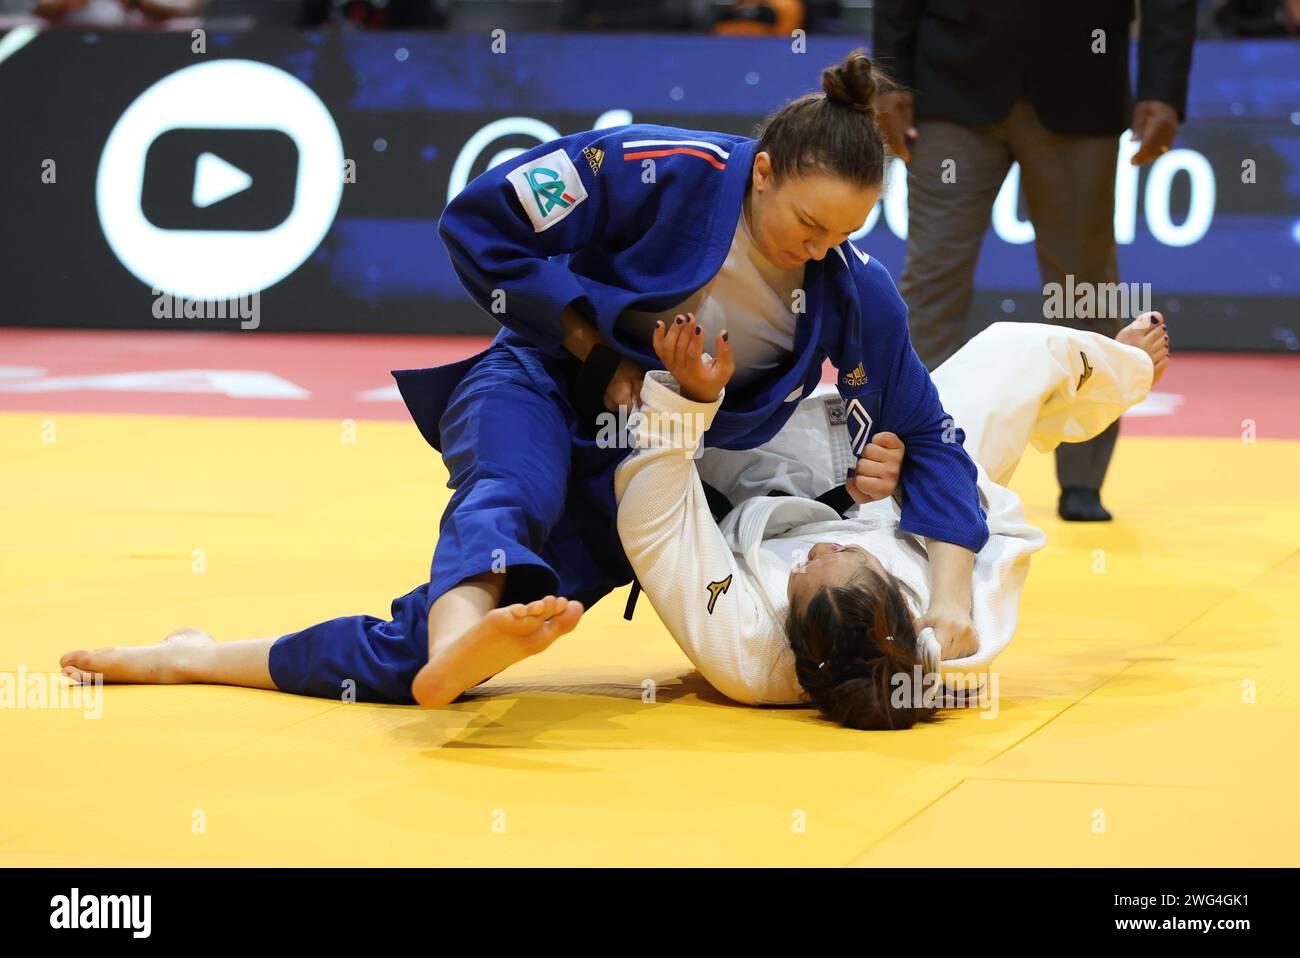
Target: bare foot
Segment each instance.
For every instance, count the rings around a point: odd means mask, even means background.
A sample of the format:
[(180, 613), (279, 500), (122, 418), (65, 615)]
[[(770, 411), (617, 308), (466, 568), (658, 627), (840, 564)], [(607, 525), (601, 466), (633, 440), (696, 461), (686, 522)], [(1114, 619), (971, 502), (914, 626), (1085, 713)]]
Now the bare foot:
[(584, 611), (582, 603), (560, 597), (549, 596), (527, 604), (516, 604), (492, 610), (477, 624), (457, 638), (434, 649), (428, 662), (415, 677), (411, 694), (422, 707), (439, 708), (451, 703), (463, 692), (521, 660), (544, 650), (558, 638), (575, 628)]
[(190, 665), (194, 648), (215, 644), (215, 640), (205, 631), (183, 627), (171, 633), (160, 643), (148, 646), (103, 648), (91, 651), (75, 650), (65, 654), (60, 661), (64, 674), (78, 684), (93, 684), (95, 673), (102, 673), (105, 683), (152, 684), (180, 684), (192, 681)]
[(1115, 338), (1119, 342), (1142, 349), (1149, 355), (1153, 363), (1154, 371), (1152, 385), (1153, 389), (1169, 365), (1169, 337), (1160, 312), (1148, 312), (1140, 315), (1128, 326), (1119, 332)]

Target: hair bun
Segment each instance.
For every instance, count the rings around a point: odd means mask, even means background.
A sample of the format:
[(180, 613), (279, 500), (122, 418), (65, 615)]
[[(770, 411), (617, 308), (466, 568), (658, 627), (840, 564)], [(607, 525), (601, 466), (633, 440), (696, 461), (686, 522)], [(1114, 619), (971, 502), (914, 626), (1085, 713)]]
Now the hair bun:
[(878, 90), (877, 76), (869, 57), (861, 49), (851, 52), (840, 64), (824, 69), (822, 76), (822, 85), (827, 97), (868, 114), (874, 114), (874, 100)]

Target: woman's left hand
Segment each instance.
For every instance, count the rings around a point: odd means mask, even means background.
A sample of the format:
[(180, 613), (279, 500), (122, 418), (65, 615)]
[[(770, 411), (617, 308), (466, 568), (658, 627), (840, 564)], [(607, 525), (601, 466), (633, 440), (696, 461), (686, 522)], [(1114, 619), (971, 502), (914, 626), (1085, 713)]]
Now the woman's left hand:
[(932, 606), (922, 617), (915, 622), (915, 628), (918, 634), (927, 627), (933, 628), (942, 650), (941, 660), (960, 659), (976, 653), (980, 646), (970, 615), (962, 610)]
[(865, 504), (887, 498), (893, 495), (897, 489), (905, 452), (904, 443), (895, 433), (881, 432), (875, 435), (863, 450), (854, 470), (846, 483), (846, 488), (852, 500), (858, 504)]
[(692, 312), (677, 316), (672, 325), (657, 320), (652, 340), (656, 354), (667, 370), (677, 380), (683, 396), (692, 401), (710, 403), (716, 401), (734, 372), (734, 359), (725, 329), (718, 335), (715, 345), (718, 354), (707, 363), (703, 358), (703, 334)]

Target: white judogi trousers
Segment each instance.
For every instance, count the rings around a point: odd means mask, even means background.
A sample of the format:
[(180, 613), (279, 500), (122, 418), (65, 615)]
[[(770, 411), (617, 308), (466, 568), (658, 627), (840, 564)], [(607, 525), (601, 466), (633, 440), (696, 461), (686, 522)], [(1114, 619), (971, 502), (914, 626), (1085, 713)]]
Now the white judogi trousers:
[[(930, 606), (929, 566), (924, 539), (898, 530), (899, 506), (893, 498), (854, 509), (845, 519), (814, 498), (843, 482), (852, 458), (846, 429), (832, 407), (841, 400), (830, 386), (806, 398), (781, 432), (766, 444), (748, 452), (707, 449), (696, 458), (701, 428), (680, 428), (680, 416), (709, 423), (723, 399), (707, 404), (684, 399), (669, 373), (652, 370), (643, 385), (641, 413), (632, 423), (636, 449), (619, 467), (615, 477), (619, 534), (641, 587), (682, 650), (710, 683), (734, 700), (751, 704), (797, 704), (807, 699), (794, 674), (793, 657), (784, 633), (790, 568), (816, 542), (856, 543), (874, 554), (897, 579), (917, 616)], [(986, 669), (1013, 636), (1030, 555), (1046, 544), (1043, 532), (1025, 521), (1021, 500), (1005, 486), (1029, 444), (1046, 453), (1062, 442), (1086, 440), (1096, 435), (1149, 392), (1154, 367), (1145, 352), (1100, 335), (1053, 325), (1000, 322), (979, 333), (932, 375), (945, 409), (965, 433), (965, 448), (976, 462), (981, 503), (988, 518), (990, 540), (976, 556), (972, 585), (972, 617), (980, 648), (973, 656), (944, 662), (942, 671), (964, 681)], [(701, 476), (736, 505), (720, 526), (714, 521), (700, 483)], [(791, 495), (767, 496), (774, 487)]]

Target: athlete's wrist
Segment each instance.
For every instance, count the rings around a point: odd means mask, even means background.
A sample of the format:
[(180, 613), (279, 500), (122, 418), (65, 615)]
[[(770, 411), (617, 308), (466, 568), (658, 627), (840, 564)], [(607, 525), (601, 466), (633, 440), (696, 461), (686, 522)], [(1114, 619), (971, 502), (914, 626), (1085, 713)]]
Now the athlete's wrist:
[(706, 389), (702, 391), (698, 391), (687, 384), (679, 381), (681, 391), (681, 395), (685, 398), (693, 402), (707, 404), (711, 404), (716, 403), (722, 392), (721, 387), (713, 391), (713, 395), (706, 395), (710, 390)]
[(562, 312), (562, 321), (564, 329), (563, 347), (577, 358), (585, 362), (589, 356), (593, 347), (605, 344), (596, 326), (584, 318), (571, 306), (566, 306)]

